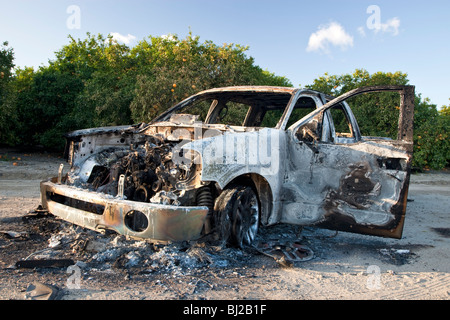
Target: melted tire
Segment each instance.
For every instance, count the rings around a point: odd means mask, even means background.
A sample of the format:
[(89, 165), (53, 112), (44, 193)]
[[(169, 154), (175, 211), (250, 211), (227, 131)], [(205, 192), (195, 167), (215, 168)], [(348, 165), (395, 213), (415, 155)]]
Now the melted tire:
[(260, 208), (258, 198), (256, 194), (251, 187), (243, 186), (238, 186), (226, 189), (220, 194), (215, 203), (214, 220), (214, 226), (219, 238), (223, 241), (233, 246), (242, 248), (246, 245), (250, 245), (255, 239), (259, 225), (259, 216)]

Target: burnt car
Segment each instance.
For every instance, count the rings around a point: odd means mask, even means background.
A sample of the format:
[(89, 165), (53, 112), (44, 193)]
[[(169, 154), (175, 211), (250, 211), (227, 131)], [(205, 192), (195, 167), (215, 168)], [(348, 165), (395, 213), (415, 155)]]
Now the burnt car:
[[(414, 86), (375, 86), (356, 89), (336, 98), (311, 90), (282, 87), (241, 86), (210, 89), (191, 96), (167, 110), (149, 123), (79, 130), (67, 134), (66, 157), (71, 168), (65, 171), (62, 163), (57, 176), (41, 183), (41, 205), (52, 214), (80, 226), (95, 230), (110, 230), (135, 238), (159, 241), (176, 241), (193, 240), (212, 234), (238, 247), (253, 243), (260, 227), (281, 223), (307, 225), (385, 237), (401, 238), (405, 216), (413, 146)], [(356, 119), (346, 100), (357, 95), (386, 91), (399, 92), (398, 139), (362, 136)]]

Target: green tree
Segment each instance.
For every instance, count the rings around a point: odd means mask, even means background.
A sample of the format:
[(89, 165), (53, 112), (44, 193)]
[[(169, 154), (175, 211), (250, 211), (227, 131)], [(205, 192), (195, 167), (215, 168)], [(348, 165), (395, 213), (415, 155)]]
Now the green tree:
[(168, 37), (151, 37), (142, 41), (132, 50), (132, 54), (138, 58), (137, 65), (144, 65), (148, 62), (145, 72), (140, 73), (137, 77), (135, 96), (130, 106), (133, 120), (137, 122), (146, 122), (181, 100), (199, 91), (211, 88), (227, 86), (244, 85), (270, 85), (293, 86), (286, 78), (276, 76), (268, 71), (264, 71), (254, 64), (254, 59), (245, 55), (248, 48), (239, 45), (229, 44), (217, 45), (210, 41), (200, 42), (199, 37), (189, 34), (186, 38), (181, 40), (175, 35)]
[(0, 48), (0, 143), (13, 144), (17, 141), (14, 136), (14, 126), (17, 122), (16, 115), (14, 108), (14, 101), (12, 95), (13, 91), (11, 87), (13, 78), (12, 75), (14, 66), (14, 53), (12, 48), (8, 47), (8, 42), (6, 40)]
[(130, 124), (132, 122), (131, 118), (131, 114), (129, 106), (134, 96), (136, 76), (128, 73), (112, 70), (102, 72), (99, 71), (92, 74), (92, 78), (86, 81), (84, 89), (80, 96), (74, 113), (78, 119), (79, 124), (78, 126), (84, 128), (91, 127)]
[(443, 105), (440, 111), (439, 111), (441, 115), (446, 116), (450, 116), (450, 104), (449, 106)]
[(450, 165), (450, 116), (447, 106), (443, 106), (442, 110), (438, 111), (435, 105), (430, 103), (429, 99), (423, 99), (419, 96), (416, 100), (416, 118), (414, 123), (415, 127), (414, 140), (414, 162), (417, 167), (422, 168), (441, 169)]
[[(29, 115), (26, 113), (29, 107), (34, 104), (34, 97), (32, 91), (34, 73), (34, 69), (30, 67), (26, 67), (22, 69), (20, 68), (16, 68), (11, 85), (11, 92), (8, 98), (8, 102), (11, 113), (8, 117), (10, 119), (12, 126), (9, 131), (11, 135), (10, 139), (5, 141), (10, 145), (17, 145), (26, 143), (28, 130), (27, 124), (28, 126)], [(31, 138), (29, 142), (31, 145)]]
[(134, 63), (130, 57), (130, 48), (116, 42), (111, 36), (105, 37), (99, 33), (96, 37), (87, 32), (87, 37), (81, 41), (69, 36), (70, 43), (56, 53), (56, 59), (50, 63), (50, 68), (72, 76), (81, 80), (83, 85), (80, 89), (76, 104), (70, 113), (70, 117), (77, 128), (85, 128), (95, 126), (100, 126), (124, 124), (131, 122), (129, 107), (135, 86), (136, 69), (131, 65)]
[(31, 69), (20, 70), (17, 75), (16, 86), (17, 91), (16, 96), (16, 108), (18, 116), (19, 126), (17, 131), (17, 135), (23, 144), (33, 145), (39, 144), (47, 147), (61, 149), (64, 145), (64, 141), (61, 136), (66, 132), (76, 128), (75, 124), (71, 123), (69, 115), (75, 106), (75, 102), (82, 87), (82, 81), (66, 73), (62, 73), (48, 68), (44, 68), (36, 72)]
[(72, 130), (91, 127), (127, 124), (134, 122), (148, 121), (182, 99), (201, 90), (213, 87), (250, 84), (291, 86), (286, 78), (277, 76), (255, 65), (253, 58), (244, 55), (248, 48), (240, 45), (226, 44), (219, 46), (210, 41), (200, 42), (199, 37), (191, 34), (184, 39), (180, 39), (175, 35), (167, 37), (149, 37), (131, 49), (125, 45), (117, 43), (111, 36), (95, 35), (88, 33), (85, 39), (75, 39), (69, 35), (69, 43), (55, 53), (55, 58), (49, 61), (49, 65), (40, 67), (37, 71), (31, 68), (18, 69), (11, 79), (11, 94), (8, 100), (8, 115), (13, 115), (15, 126), (9, 132), (9, 140), (13, 144), (40, 144), (46, 147), (61, 149), (64, 144), (63, 134)]
[(113, 68), (122, 69), (126, 62), (126, 58), (129, 53), (129, 49), (126, 45), (122, 45), (113, 40), (111, 36), (105, 37), (100, 34), (95, 36), (88, 33), (86, 39), (75, 39), (69, 35), (70, 43), (62, 47), (59, 51), (55, 52), (55, 59), (49, 61), (48, 68), (86, 80), (91, 79), (93, 72), (104, 71)]

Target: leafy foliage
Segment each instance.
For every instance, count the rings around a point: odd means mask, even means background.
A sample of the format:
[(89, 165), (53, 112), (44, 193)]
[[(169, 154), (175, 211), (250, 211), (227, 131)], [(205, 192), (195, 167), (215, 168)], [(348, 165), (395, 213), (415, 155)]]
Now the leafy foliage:
[(133, 54), (139, 57), (139, 64), (142, 65), (142, 61), (148, 60), (152, 67), (150, 72), (138, 75), (135, 97), (130, 105), (133, 121), (148, 121), (174, 104), (191, 95), (205, 89), (237, 85), (271, 85), (292, 86), (286, 78), (276, 76), (254, 65), (254, 59), (245, 55), (247, 48), (239, 45), (227, 44), (219, 47), (210, 41), (200, 42), (199, 37), (195, 37), (190, 34), (186, 39), (180, 40), (174, 35), (167, 38), (151, 37), (147, 40), (141, 41), (133, 50)]
[(12, 91), (11, 84), (13, 78), (12, 74), (14, 66), (14, 54), (13, 49), (8, 47), (8, 42), (5, 41), (0, 48), (0, 141), (14, 141), (14, 136), (13, 129), (17, 121), (14, 110), (14, 102), (9, 98)]
[(447, 105), (440, 111), (436, 111), (436, 106), (431, 104), (428, 99), (422, 100), (420, 97), (416, 99), (416, 113), (414, 139), (414, 153), (415, 165), (420, 168), (442, 169), (450, 164), (450, 116)]
[[(91, 127), (117, 125), (148, 121), (182, 99), (201, 90), (214, 87), (249, 84), (292, 86), (286, 78), (277, 76), (256, 66), (253, 59), (245, 55), (246, 47), (230, 44), (218, 46), (210, 41), (200, 42), (199, 37), (190, 34), (183, 40), (174, 35), (167, 37), (149, 37), (131, 49), (125, 45), (117, 43), (111, 36), (93, 35), (89, 33), (85, 39), (75, 39), (69, 35), (69, 43), (55, 53), (55, 59), (49, 62), (48, 66), (34, 70), (30, 68), (17, 69), (15, 76), (11, 75), (13, 57), (11, 48), (2, 49), (0, 59), (2, 72), (11, 84), (8, 96), (8, 103), (2, 103), (2, 115), (0, 119), (2, 143), (13, 145), (17, 144), (40, 145), (51, 148), (61, 149), (64, 144), (63, 134), (72, 130)], [(4, 87), (0, 82), (0, 90)]]
[[(190, 34), (182, 40), (176, 35), (157, 37), (149, 36), (132, 48), (116, 42), (112, 37), (87, 33), (86, 39), (75, 39), (69, 35), (69, 43), (55, 53), (55, 58), (36, 70), (32, 68), (14, 68), (14, 52), (5, 41), (0, 48), (0, 138), (2, 144), (15, 145), (40, 145), (61, 150), (64, 144), (63, 134), (72, 130), (92, 127), (147, 122), (181, 100), (202, 90), (223, 86), (248, 85), (293, 86), (288, 79), (274, 74), (255, 65), (254, 59), (246, 55), (247, 47), (236, 44), (224, 44), (220, 46), (210, 41), (200, 41), (200, 37)], [(445, 106), (440, 112), (428, 99), (422, 99), (419, 94), (416, 98), (415, 118), (414, 165), (420, 168), (441, 169), (449, 164), (449, 107)], [(349, 101), (364, 135), (385, 136), (395, 138), (398, 115), (399, 98), (390, 92), (375, 96), (365, 95)], [(357, 69), (353, 74), (335, 75), (325, 74), (306, 87), (335, 96), (361, 86), (385, 84), (408, 84), (407, 74), (401, 72), (389, 73), (378, 72), (370, 75), (365, 69)], [(232, 119), (238, 115), (231, 112), (228, 116)]]

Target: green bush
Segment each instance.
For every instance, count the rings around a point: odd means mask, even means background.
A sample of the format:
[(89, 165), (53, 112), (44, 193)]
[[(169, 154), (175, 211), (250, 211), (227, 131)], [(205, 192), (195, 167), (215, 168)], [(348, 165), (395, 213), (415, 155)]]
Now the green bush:
[(430, 169), (439, 170), (449, 166), (450, 162), (450, 137), (449, 133), (450, 125), (450, 115), (446, 111), (445, 105), (442, 112), (437, 111), (435, 105), (429, 104), (429, 99), (423, 101), (419, 101), (416, 105), (415, 116), (416, 114), (414, 133), (414, 158), (413, 165), (420, 169)]
[[(55, 53), (55, 59), (51, 60), (48, 66), (43, 66), (36, 70), (32, 68), (14, 68), (14, 52), (5, 41), (0, 49), (0, 144), (15, 145), (37, 145), (62, 150), (64, 143), (63, 134), (71, 130), (93, 127), (147, 122), (179, 101), (201, 90), (223, 86), (248, 85), (292, 86), (289, 80), (262, 69), (254, 63), (254, 59), (245, 55), (248, 48), (237, 44), (217, 45), (210, 41), (201, 42), (198, 36), (189, 35), (183, 40), (174, 35), (167, 37), (147, 37), (131, 49), (125, 45), (119, 44), (110, 37), (88, 35), (85, 39), (75, 39), (69, 36), (69, 43)], [(449, 107), (444, 107), (440, 113), (434, 104), (417, 94), (415, 104), (413, 167), (420, 168), (442, 169), (449, 164)], [(385, 93), (375, 98), (365, 95), (356, 98), (350, 103), (364, 135), (396, 137), (399, 98), (397, 94)], [(353, 74), (335, 75), (324, 74), (305, 87), (336, 96), (355, 88), (369, 85), (408, 84), (407, 74), (401, 72), (389, 73), (379, 72), (372, 74), (363, 69), (356, 69)]]
[(0, 82), (1, 97), (6, 96), (4, 88), (8, 88), (7, 98), (1, 100), (0, 135), (3, 144), (43, 145), (45, 147), (60, 150), (64, 147), (63, 134), (72, 130), (100, 126), (120, 125), (148, 121), (180, 100), (203, 89), (221, 86), (241, 85), (248, 84), (292, 86), (286, 78), (277, 76), (256, 66), (253, 59), (244, 55), (247, 48), (239, 45), (225, 44), (219, 47), (210, 41), (200, 42), (199, 37), (195, 37), (190, 34), (184, 39), (180, 39), (176, 36), (168, 37), (149, 37), (131, 49), (125, 45), (119, 44), (111, 38), (100, 35), (94, 36), (88, 33), (85, 39), (77, 40), (69, 36), (70, 42), (55, 54), (56, 58), (37, 70), (30, 68), (17, 69), (15, 75), (11, 75), (13, 56), (12, 49), (6, 48), (2, 49), (0, 58), (2, 74), (7, 74), (8, 86)]

